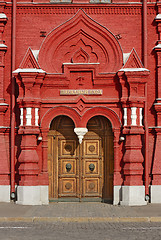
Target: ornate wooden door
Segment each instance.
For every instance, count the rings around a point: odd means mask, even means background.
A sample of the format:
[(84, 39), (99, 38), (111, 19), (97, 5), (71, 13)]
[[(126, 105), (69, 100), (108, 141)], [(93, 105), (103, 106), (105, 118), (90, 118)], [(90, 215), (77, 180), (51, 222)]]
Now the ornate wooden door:
[(103, 160), (101, 144), (101, 140), (95, 136), (93, 139), (93, 136), (88, 134), (84, 140), (82, 146), (80, 146), (81, 148), (81, 157), (82, 169), (81, 173), (82, 183), (82, 198), (91, 197), (103, 198), (102, 197), (102, 189), (103, 167)]
[(113, 178), (113, 137), (109, 121), (102, 117), (96, 117), (91, 119), (88, 124), (87, 127), (89, 131), (85, 136), (81, 146), (78, 142), (77, 137), (74, 132), (74, 125), (71, 119), (67, 117), (58, 117), (52, 123), (48, 138), (48, 160), (49, 182), (49, 195), (50, 199), (69, 200), (73, 199), (80, 201), (87, 201), (92, 198), (94, 200), (103, 198), (107, 200), (112, 200)]

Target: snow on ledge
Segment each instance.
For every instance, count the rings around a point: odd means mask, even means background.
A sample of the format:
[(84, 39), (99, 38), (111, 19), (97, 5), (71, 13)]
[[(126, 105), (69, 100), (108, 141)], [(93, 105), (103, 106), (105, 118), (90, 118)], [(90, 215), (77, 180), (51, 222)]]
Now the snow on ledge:
[(124, 72), (137, 72), (148, 71), (149, 73), (149, 70), (145, 68), (123, 68), (119, 70), (119, 72), (123, 71)]
[(6, 103), (0, 103), (0, 106), (10, 106)]
[(63, 65), (99, 65), (101, 63), (63, 63)]
[(0, 48), (6, 48), (8, 47), (4, 44), (0, 44)]
[(15, 73), (26, 73), (24, 72), (29, 73), (31, 72), (32, 73), (44, 73), (46, 72), (41, 69), (31, 68), (27, 68), (21, 69), (19, 68), (14, 71), (12, 72)]
[(0, 13), (0, 18), (2, 19), (3, 18), (7, 19), (7, 17), (4, 13)]
[(157, 19), (161, 19), (161, 14), (156, 14), (158, 15), (154, 18)]
[(161, 44), (159, 44), (157, 45), (152, 49), (161, 48)]

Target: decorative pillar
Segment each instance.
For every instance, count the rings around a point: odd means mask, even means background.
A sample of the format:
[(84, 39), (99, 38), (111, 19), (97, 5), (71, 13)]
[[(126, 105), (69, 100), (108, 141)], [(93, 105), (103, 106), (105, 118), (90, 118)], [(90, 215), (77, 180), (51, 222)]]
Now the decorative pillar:
[[(40, 133), (39, 120), (39, 112), (41, 101), (40, 94), (40, 90), (45, 74), (45, 72), (40, 69), (17, 69), (14, 73), (17, 78), (17, 82), (19, 86), (19, 93), (18, 102), (20, 109), (20, 125), (18, 133), (22, 136), (21, 147), (21, 151), (20, 155), (18, 159), (20, 165), (19, 168), (19, 172), (20, 178), (19, 185), (17, 189), (17, 203), (22, 204), (35, 205), (48, 204), (48, 186), (44, 180), (43, 182), (42, 170), (38, 167), (41, 165), (39, 161), (39, 157), (37, 151), (37, 147), (38, 137)], [(24, 91), (22, 91), (22, 84), (24, 87)]]
[(122, 133), (124, 134), (126, 140), (125, 143), (125, 152), (123, 158), (123, 166), (124, 182), (122, 188), (122, 201), (119, 203), (122, 205), (127, 205), (131, 206), (140, 205), (146, 205), (147, 203), (145, 200), (145, 187), (143, 184), (143, 166), (144, 158), (142, 154), (142, 135), (144, 134), (144, 130), (142, 122), (143, 118), (142, 114), (142, 110), (144, 107), (144, 91), (146, 80), (146, 78), (149, 74), (149, 70), (140, 68), (133, 69), (121, 69), (119, 73), (120, 81), (122, 88), (122, 96), (121, 101), (123, 109), (123, 129)]
[(161, 203), (161, 157), (160, 159), (161, 153), (161, 3), (159, 0), (157, 3), (158, 10), (158, 14), (155, 19), (155, 20), (157, 24), (158, 35), (158, 39), (157, 46), (153, 47), (156, 54), (157, 60), (157, 68), (156, 66), (157, 72), (157, 84), (156, 88), (157, 90), (156, 95), (156, 99), (154, 104), (154, 108), (156, 112), (157, 123), (155, 127), (156, 139), (155, 150), (153, 166), (152, 173), (152, 184), (150, 187), (150, 192), (151, 194), (150, 199), (151, 203)]

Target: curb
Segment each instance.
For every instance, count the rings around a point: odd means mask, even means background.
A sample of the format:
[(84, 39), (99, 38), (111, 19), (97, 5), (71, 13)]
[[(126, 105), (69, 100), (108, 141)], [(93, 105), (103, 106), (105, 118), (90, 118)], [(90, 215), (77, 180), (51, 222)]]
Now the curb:
[(92, 223), (103, 222), (117, 222), (115, 223), (124, 222), (161, 222), (161, 217), (0, 217), (0, 222), (30, 222), (34, 223), (41, 222), (57, 222), (68, 223), (72, 222), (81, 223), (86, 222)]

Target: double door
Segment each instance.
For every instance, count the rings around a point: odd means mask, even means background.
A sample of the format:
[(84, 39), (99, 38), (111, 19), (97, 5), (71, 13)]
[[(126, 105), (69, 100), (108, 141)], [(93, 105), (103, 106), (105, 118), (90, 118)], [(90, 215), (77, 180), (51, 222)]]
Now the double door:
[[(67, 118), (66, 121), (67, 128), (61, 126), (57, 129), (51, 129), (49, 133), (48, 140), (48, 160), (49, 182), (49, 195), (50, 199), (69, 200), (87, 201), (90, 200), (100, 200), (103, 198), (108, 200), (112, 199), (113, 166), (113, 160), (112, 135), (106, 134), (107, 132), (100, 128), (94, 128), (95, 124), (96, 125), (95, 121), (88, 125), (89, 131), (85, 136), (82, 143), (83, 144), (79, 144), (77, 137), (74, 133), (72, 122), (67, 124)], [(64, 123), (60, 121), (58, 125)]]

